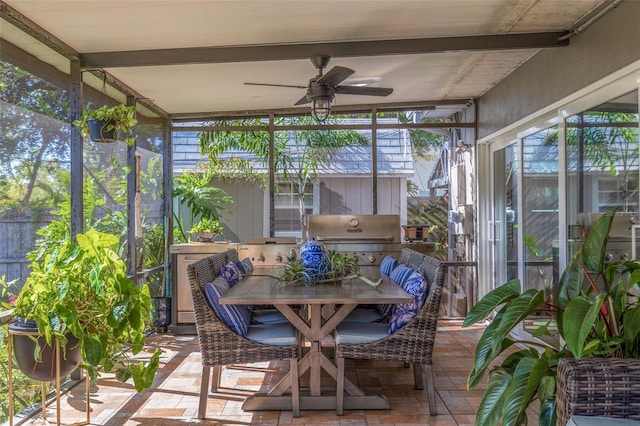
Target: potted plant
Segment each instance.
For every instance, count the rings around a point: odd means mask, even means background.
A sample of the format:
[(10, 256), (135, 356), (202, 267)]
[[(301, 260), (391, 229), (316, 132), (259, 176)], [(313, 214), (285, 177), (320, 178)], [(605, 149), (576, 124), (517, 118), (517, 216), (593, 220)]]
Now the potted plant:
[[(220, 226), (220, 218), (223, 212), (230, 212), (224, 205), (234, 201), (225, 191), (212, 185), (214, 174), (210, 167), (199, 171), (184, 171), (182, 175), (174, 178), (173, 196), (178, 200), (181, 205), (185, 205), (189, 211), (189, 218), (193, 225), (190, 232), (194, 234), (198, 232), (219, 233), (224, 229)], [(182, 218), (174, 212), (175, 223), (181, 240), (185, 241), (189, 240)], [(199, 223), (195, 223), (197, 218), (201, 218)]]
[(137, 123), (135, 116), (135, 107), (119, 104), (111, 107), (104, 105), (96, 109), (87, 108), (83, 110), (81, 117), (72, 123), (79, 128), (82, 136), (85, 137), (89, 136), (92, 141), (110, 143), (120, 140), (126, 142), (130, 147), (134, 143), (136, 138), (133, 134), (133, 128)]
[(78, 348), (81, 362), (79, 367), (85, 369), (92, 379), (96, 379), (101, 368), (106, 372), (114, 371), (118, 380), (125, 381), (132, 377), (135, 387), (139, 391), (151, 385), (159, 364), (160, 350), (156, 350), (146, 363), (134, 360), (127, 353), (137, 354), (144, 349), (146, 322), (150, 318), (151, 298), (147, 284), (139, 286), (126, 275), (126, 264), (114, 250), (119, 240), (115, 235), (90, 230), (83, 234), (77, 234), (77, 243), (67, 239), (32, 263), (31, 272), (13, 305), (13, 314), (17, 320), (15, 324), (10, 324), (10, 329), (24, 330), (31, 322), (41, 339), (35, 344), (34, 359), (42, 362), (43, 345), (52, 346), (55, 338), (64, 349), (69, 341), (73, 343), (61, 352), (67, 357), (71, 350)]
[[(280, 283), (293, 284), (303, 282), (308, 285), (326, 283), (340, 283), (344, 280), (359, 278), (359, 270), (358, 258), (356, 254), (341, 253), (330, 249), (326, 254), (327, 265), (323, 270), (322, 274), (318, 274), (317, 268), (311, 266), (302, 259), (298, 259), (290, 258), (285, 264), (277, 278)], [(368, 282), (370, 281), (362, 276), (360, 278)]]
[(192, 226), (190, 233), (198, 238), (199, 241), (206, 241), (210, 242), (219, 234), (223, 231), (223, 227), (221, 226), (219, 221), (215, 219), (203, 218), (196, 223)]
[[(477, 323), (495, 312), (495, 316), (483, 333), (476, 348), (473, 368), (468, 377), (468, 389), (476, 387), (488, 370), (488, 381), (476, 419), (476, 425), (521, 425), (527, 422), (526, 408), (536, 400), (540, 403), (539, 425), (556, 425), (557, 367), (560, 359), (567, 358), (599, 357), (603, 359), (640, 358), (640, 305), (638, 301), (640, 278), (640, 262), (633, 260), (606, 261), (605, 252), (608, 236), (615, 214), (614, 210), (604, 214), (597, 220), (585, 239), (583, 246), (569, 262), (560, 279), (555, 297), (555, 305), (545, 300), (545, 290), (530, 289), (522, 292), (519, 280), (512, 280), (488, 293), (470, 311), (464, 321), (463, 328)], [(545, 313), (546, 322), (533, 331), (534, 338), (549, 335), (551, 329), (556, 328), (561, 342), (556, 347), (541, 340), (517, 341), (512, 338), (512, 332), (517, 325), (535, 313)], [(513, 350), (517, 344), (521, 348)], [(507, 350), (512, 351), (505, 356)]]

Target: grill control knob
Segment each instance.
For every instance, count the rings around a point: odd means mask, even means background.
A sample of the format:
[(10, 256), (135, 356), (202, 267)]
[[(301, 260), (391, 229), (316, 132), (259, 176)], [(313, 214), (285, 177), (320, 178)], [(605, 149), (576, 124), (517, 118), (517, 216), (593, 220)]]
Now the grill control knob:
[(630, 256), (628, 253), (623, 253), (620, 255), (620, 259), (623, 260), (629, 260)]
[(614, 257), (612, 253), (607, 253), (605, 256), (605, 260), (608, 262), (612, 261)]
[(279, 254), (274, 257), (274, 261), (277, 263), (281, 263), (283, 262), (283, 258), (281, 254), (280, 256)]
[(370, 264), (374, 264), (376, 261), (376, 257), (372, 255), (371, 254), (368, 258), (368, 263)]
[(256, 257), (256, 261), (259, 262), (264, 262), (265, 260), (265, 256), (261, 254)]

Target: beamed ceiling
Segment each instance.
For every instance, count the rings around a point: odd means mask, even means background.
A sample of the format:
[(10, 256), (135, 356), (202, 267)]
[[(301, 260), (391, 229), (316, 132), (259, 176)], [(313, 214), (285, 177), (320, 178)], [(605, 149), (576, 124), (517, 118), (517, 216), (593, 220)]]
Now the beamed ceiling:
[[(429, 113), (434, 117), (447, 116), (470, 100), (478, 98), (542, 49), (562, 49), (571, 42), (571, 36), (584, 30), (617, 2), (612, 0), (421, 0), (414, 1), (342, 0), (239, 0), (124, 1), (104, 0), (0, 0), (0, 35), (6, 46), (17, 47), (65, 72), (69, 72), (68, 58), (78, 59), (84, 69), (103, 69), (144, 104), (153, 104), (157, 111), (179, 117), (249, 111), (290, 111), (306, 91), (300, 88), (244, 85), (245, 82), (303, 86), (318, 73), (308, 58), (321, 53), (332, 57), (327, 70), (336, 64), (356, 70), (343, 84), (393, 88), (393, 93), (386, 97), (336, 94), (334, 108), (345, 108), (355, 105), (431, 104), (437, 107)], [(99, 89), (100, 79), (83, 72), (85, 82)], [(21, 29), (33, 34), (47, 32), (48, 36), (29, 37)]]

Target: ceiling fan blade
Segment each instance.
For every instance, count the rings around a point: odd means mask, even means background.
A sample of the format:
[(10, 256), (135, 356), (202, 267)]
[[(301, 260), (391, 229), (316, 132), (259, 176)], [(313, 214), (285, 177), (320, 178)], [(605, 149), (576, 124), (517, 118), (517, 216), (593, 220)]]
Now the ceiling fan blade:
[(248, 85), (263, 86), (282, 87), (305, 89), (307, 88), (307, 86), (295, 85), (274, 84), (264, 83), (256, 83), (246, 82), (243, 84)]
[(297, 101), (294, 105), (303, 105), (309, 103), (310, 103), (310, 101), (307, 96), (306, 93), (302, 98)]
[(353, 74), (355, 71), (351, 69), (339, 66), (335, 66), (325, 74), (320, 77), (316, 80), (317, 83), (329, 86), (334, 87)]
[(394, 92), (392, 88), (371, 87), (361, 86), (337, 86), (334, 93), (341, 94), (361, 95), (378, 96), (387, 96)]

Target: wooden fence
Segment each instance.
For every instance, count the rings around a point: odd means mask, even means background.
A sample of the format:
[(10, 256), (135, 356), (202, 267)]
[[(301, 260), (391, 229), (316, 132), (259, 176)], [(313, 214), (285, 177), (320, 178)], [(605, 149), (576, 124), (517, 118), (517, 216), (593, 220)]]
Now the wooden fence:
[(3, 214), (0, 218), (0, 276), (4, 276), (7, 281), (17, 279), (17, 285), (20, 289), (29, 273), (29, 263), (26, 258), (27, 253), (33, 250), (35, 246), (35, 242), (37, 238), (36, 231), (42, 227), (47, 225), (57, 217), (47, 212), (28, 210), (24, 211), (11, 211)]

